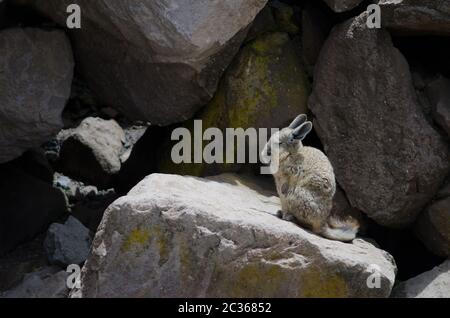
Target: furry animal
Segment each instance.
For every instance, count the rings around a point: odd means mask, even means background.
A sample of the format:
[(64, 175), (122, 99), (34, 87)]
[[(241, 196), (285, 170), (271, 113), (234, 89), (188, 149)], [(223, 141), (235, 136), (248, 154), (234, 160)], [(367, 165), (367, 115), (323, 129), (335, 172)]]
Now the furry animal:
[(333, 167), (325, 154), (316, 148), (303, 146), (302, 141), (311, 131), (313, 126), (311, 122), (307, 121), (307, 115), (301, 114), (289, 126), (274, 134), (267, 143), (262, 153), (264, 163), (270, 164), (270, 168), (275, 180), (277, 191), (281, 201), (283, 218), (292, 221), (292, 217), (302, 225), (310, 228), (313, 232), (329, 239), (347, 242), (355, 239), (359, 226), (358, 222), (350, 218), (346, 221), (342, 221), (330, 216), (333, 198), (336, 190), (336, 185)]

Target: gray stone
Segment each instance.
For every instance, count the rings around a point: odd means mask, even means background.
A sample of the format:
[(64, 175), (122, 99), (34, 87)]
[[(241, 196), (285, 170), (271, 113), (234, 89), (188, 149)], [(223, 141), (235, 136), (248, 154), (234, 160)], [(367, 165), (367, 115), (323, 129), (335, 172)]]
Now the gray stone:
[(387, 27), (396, 32), (404, 34), (410, 34), (423, 35), (427, 34), (436, 35), (450, 35), (450, 2), (447, 0), (380, 0), (382, 23), (383, 27)]
[(60, 171), (69, 176), (85, 183), (97, 186), (101, 188), (108, 188), (111, 182), (111, 178), (121, 169), (121, 162), (120, 158), (125, 140), (125, 133), (115, 120), (104, 120), (100, 118), (94, 118), (90, 117), (83, 120), (77, 128), (59, 132), (58, 138), (61, 142), (60, 156), (58, 162), (58, 167)]
[(62, 271), (55, 267), (46, 267), (35, 272), (27, 274), (19, 285), (12, 289), (1, 294), (0, 293), (0, 298), (67, 298), (69, 290), (66, 286), (67, 274), (66, 272)]
[(64, 0), (21, 0), (36, 8), (62, 25), (66, 26), (66, 6), (72, 3), (79, 4), (82, 9), (82, 32), (75, 30), (73, 34), (79, 65), (92, 89), (103, 103), (117, 108), (132, 119), (147, 120), (154, 124), (165, 125), (186, 120), (211, 99), (216, 89), (218, 81), (240, 46), (245, 37), (247, 28), (261, 9), (265, 6), (267, 0), (189, 0), (180, 5), (179, 0), (144, 0), (137, 2), (133, 0), (116, 1)]
[[(73, 292), (72, 297), (388, 297), (395, 279), (396, 268), (391, 255), (358, 238), (351, 244), (328, 240), (306, 231), (292, 223), (281, 220), (276, 215), (281, 206), (279, 200), (272, 192), (266, 191), (252, 179), (230, 174), (204, 179), (171, 175), (154, 174), (147, 177), (125, 196), (115, 201), (107, 210), (96, 235), (91, 253), (82, 270), (81, 290)], [(368, 288), (367, 281), (373, 268), (378, 266), (381, 288)]]
[(134, 147), (134, 146), (145, 133), (148, 127), (149, 126), (141, 125), (134, 125), (124, 128), (125, 138), (125, 142), (122, 153), (121, 152), (120, 159), (122, 163), (126, 162), (129, 158)]
[(43, 143), (48, 140), (62, 128), (61, 114), (69, 96), (74, 65), (70, 42), (64, 33), (59, 30), (45, 30), (29, 28), (13, 28), (0, 31), (0, 50), (3, 52), (0, 57), (0, 163), (6, 162), (20, 156), (27, 149), (38, 147)]
[(450, 260), (448, 260), (439, 266), (427, 272), (403, 282), (396, 286), (393, 292), (393, 297), (402, 298), (450, 298)]
[(80, 264), (85, 261), (89, 253), (91, 242), (89, 231), (83, 224), (71, 215), (64, 224), (55, 223), (51, 225), (48, 231), (44, 242), (44, 246), (50, 262), (53, 264), (62, 265)]
[(383, 29), (370, 29), (366, 27), (367, 14), (365, 13), (334, 28), (323, 48), (315, 72), (315, 78), (312, 96), (309, 101), (309, 106), (315, 117), (314, 123), (317, 132), (333, 165), (338, 182), (345, 192), (352, 206), (362, 211), (381, 225), (392, 227), (403, 227), (411, 224), (439, 189), (450, 169), (449, 145), (428, 122), (418, 100), (413, 86), (408, 64), (403, 56), (393, 45), (389, 33)]
[(346, 11), (348, 11), (357, 7), (363, 0), (324, 0), (331, 9), (335, 12), (340, 13)]

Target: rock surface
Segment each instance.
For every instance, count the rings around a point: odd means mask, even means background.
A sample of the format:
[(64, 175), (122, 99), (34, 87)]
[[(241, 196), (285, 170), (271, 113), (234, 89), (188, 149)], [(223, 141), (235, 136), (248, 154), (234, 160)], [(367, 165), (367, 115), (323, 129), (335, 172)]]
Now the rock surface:
[(382, 23), (385, 26), (395, 31), (403, 33), (424, 35), (425, 34), (450, 36), (450, 2), (446, 0), (380, 0)]
[(27, 274), (19, 285), (12, 289), (1, 294), (0, 293), (0, 298), (67, 298), (69, 290), (66, 286), (67, 273), (63, 271), (59, 271), (59, 269), (55, 267), (46, 267), (35, 272)]
[(37, 234), (45, 232), (49, 224), (56, 221), (60, 217), (67, 213), (67, 204), (63, 193), (57, 189), (53, 188), (52, 185), (28, 174), (15, 167), (11, 164), (4, 164), (0, 166), (0, 192), (2, 195), (2, 206), (0, 210), (0, 255), (12, 250), (20, 244), (34, 238)]
[(85, 261), (89, 253), (91, 242), (92, 241), (89, 234), (89, 230), (79, 221), (71, 215), (64, 224), (55, 223), (51, 225), (48, 231), (44, 242), (44, 246), (50, 262), (52, 264), (65, 266), (73, 264), (79, 265)]
[(404, 57), (393, 45), (389, 34), (383, 29), (366, 29), (366, 13), (335, 27), (323, 48), (316, 68), (313, 92), (309, 102), (310, 109), (316, 117), (314, 122), (316, 130), (334, 167), (337, 179), (347, 195), (351, 205), (364, 212), (382, 226), (401, 227), (411, 224), (419, 213), (439, 189), (449, 171), (450, 163), (448, 144), (429, 124), (416, 97), (408, 65)]
[(334, 12), (338, 12), (339, 13), (341, 12), (348, 11), (357, 7), (363, 0), (324, 0), (327, 4)]
[(83, 120), (77, 128), (63, 131), (58, 135), (58, 139), (62, 141), (61, 144), (60, 155), (58, 163), (59, 170), (69, 176), (88, 184), (95, 185), (101, 188), (108, 188), (112, 178), (121, 169), (121, 162), (120, 158), (125, 140), (125, 133), (115, 120), (104, 120), (100, 118), (94, 118), (90, 117)]
[[(73, 293), (73, 297), (305, 297), (388, 297), (395, 278), (396, 268), (389, 254), (360, 239), (348, 244), (321, 238), (275, 216), (280, 207), (279, 199), (249, 179), (230, 174), (207, 179), (155, 174), (148, 177), (134, 188), (128, 195), (119, 199), (109, 207), (96, 235), (91, 253), (82, 271), (81, 290)], [(369, 289), (366, 283), (373, 265), (378, 265), (381, 288)]]
[(401, 283), (393, 290), (393, 297), (402, 298), (450, 298), (450, 261), (448, 260), (441, 265), (433, 269), (418, 276)]
[(0, 50), (5, 53), (0, 54), (0, 117), (0, 163), (6, 162), (20, 156), (27, 149), (38, 147), (43, 143), (48, 140), (62, 128), (61, 114), (69, 97), (74, 64), (70, 43), (64, 32), (57, 30), (45, 30), (29, 28), (12, 28), (0, 31)]
[(32, 241), (19, 246), (12, 251), (12, 252), (0, 257), (0, 293), (11, 289), (20, 284), (25, 275), (33, 271), (37, 268), (46, 267), (48, 263), (43, 246), (43, 235), (40, 235)]
[(429, 250), (435, 254), (444, 257), (450, 257), (450, 196), (432, 203), (420, 216), (415, 224), (415, 228), (417, 235)]
[(72, 3), (79, 4), (83, 9), (82, 32), (73, 31), (76, 55), (88, 82), (103, 103), (116, 107), (132, 119), (147, 120), (154, 124), (165, 125), (186, 120), (211, 99), (217, 87), (218, 80), (236, 53), (245, 36), (247, 28), (266, 3), (266, 0), (191, 0), (181, 5), (178, 0), (164, 0), (160, 1), (144, 0), (137, 3), (133, 0), (119, 1), (57, 0), (22, 0), (49, 16), (61, 25), (66, 26), (66, 6)]

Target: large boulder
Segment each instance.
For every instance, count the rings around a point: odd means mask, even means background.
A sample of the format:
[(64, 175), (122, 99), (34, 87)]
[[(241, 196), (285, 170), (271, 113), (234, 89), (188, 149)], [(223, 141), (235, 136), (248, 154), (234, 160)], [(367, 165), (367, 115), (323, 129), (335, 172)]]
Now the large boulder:
[(329, 7), (335, 12), (340, 13), (346, 11), (348, 11), (357, 7), (363, 0), (324, 0)]
[(413, 86), (408, 64), (403, 56), (393, 45), (389, 33), (383, 29), (368, 29), (366, 25), (367, 13), (363, 14), (335, 27), (325, 44), (316, 67), (313, 92), (308, 105), (315, 116), (316, 130), (334, 167), (337, 179), (347, 195), (351, 204), (382, 225), (392, 227), (401, 227), (411, 224), (419, 213), (439, 189), (450, 169), (449, 145), (434, 129), (427, 120), (419, 103)]
[[(139, 183), (128, 195), (117, 200), (107, 210), (95, 238), (90, 255), (82, 270), (81, 289), (73, 293), (72, 297), (385, 297), (389, 295), (395, 278), (396, 267), (390, 255), (360, 238), (349, 244), (325, 239), (309, 232), (292, 223), (279, 219), (276, 215), (280, 207), (279, 199), (250, 179), (230, 174), (204, 179), (171, 175), (154, 174)], [(379, 288), (368, 288), (374, 282), (379, 279)]]
[(62, 128), (62, 122), (61, 115), (67, 100), (69, 98), (74, 65), (70, 42), (64, 33), (59, 30), (47, 30), (28, 28), (13, 28), (0, 31), (0, 75), (0, 127), (0, 163), (6, 162), (20, 156), (27, 149), (37, 147), (48, 140)]
[(396, 32), (410, 34), (416, 34), (423, 35), (427, 34), (436, 35), (450, 35), (450, 2), (447, 0), (380, 0), (379, 3), (381, 10), (382, 24)]
[(0, 255), (1, 255), (13, 249), (22, 243), (32, 239), (38, 234), (45, 232), (49, 224), (54, 222), (67, 213), (67, 206), (64, 194), (50, 184), (24, 172), (11, 164), (0, 165), (0, 192), (2, 196), (2, 206), (0, 210)]
[(444, 263), (437, 267), (416, 277), (410, 279), (397, 285), (393, 292), (393, 297), (400, 298), (450, 298), (450, 260), (444, 261)]
[(89, 117), (82, 121), (80, 125), (76, 128), (62, 131), (58, 134), (58, 138), (61, 142), (60, 156), (58, 162), (58, 167), (60, 171), (69, 176), (88, 184), (95, 185), (101, 188), (108, 188), (114, 175), (118, 173), (121, 167), (121, 162), (120, 157), (123, 151), (123, 145), (125, 142), (125, 133), (118, 123), (114, 120), (104, 120), (100, 118)]
[[(270, 137), (270, 128), (282, 128), (299, 114), (307, 112), (307, 100), (310, 90), (310, 85), (302, 61), (300, 50), (300, 43), (291, 40), (287, 33), (279, 32), (270, 32), (262, 35), (245, 45), (225, 74), (213, 99), (196, 118), (202, 120), (203, 131), (212, 127), (217, 127), (225, 133), (226, 128), (268, 128)], [(175, 142), (168, 141), (162, 147), (160, 154), (162, 154), (158, 168), (159, 172), (199, 176), (213, 175), (223, 172), (238, 171), (243, 165), (231, 164), (229, 160), (226, 165), (220, 163), (208, 164), (175, 164), (171, 157), (173, 147)], [(195, 132), (193, 120), (185, 124), (193, 137)], [(235, 154), (234, 162), (238, 162)], [(205, 141), (203, 146), (209, 143)], [(224, 149), (223, 154), (227, 154)], [(224, 163), (227, 158), (223, 158)]]
[(165, 125), (186, 120), (211, 99), (217, 87), (218, 80), (234, 56), (245, 37), (247, 28), (261, 9), (265, 6), (267, 0), (203, 0), (189, 1), (180, 5), (179, 0), (142, 0), (137, 3), (133, 0), (116, 1), (64, 0), (19, 0), (15, 2), (28, 3), (33, 6), (65, 27), (67, 16), (66, 9), (69, 4), (79, 4), (82, 10), (82, 31), (76, 30), (73, 33), (77, 60), (90, 86), (104, 104), (116, 107), (132, 119), (148, 120), (153, 124)]

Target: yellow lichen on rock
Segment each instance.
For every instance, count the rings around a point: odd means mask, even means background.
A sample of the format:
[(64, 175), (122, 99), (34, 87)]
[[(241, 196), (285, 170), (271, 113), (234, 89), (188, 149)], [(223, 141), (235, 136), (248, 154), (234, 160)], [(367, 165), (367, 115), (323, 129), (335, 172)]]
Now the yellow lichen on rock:
[(139, 247), (141, 247), (149, 243), (150, 237), (150, 231), (147, 229), (137, 228), (132, 230), (128, 236), (127, 236), (122, 245), (122, 251), (127, 252), (134, 248)]
[(340, 277), (338, 273), (330, 273), (323, 269), (315, 268), (311, 268), (303, 273), (300, 280), (299, 293), (300, 297), (313, 298), (340, 298), (349, 297), (347, 285), (344, 279)]

